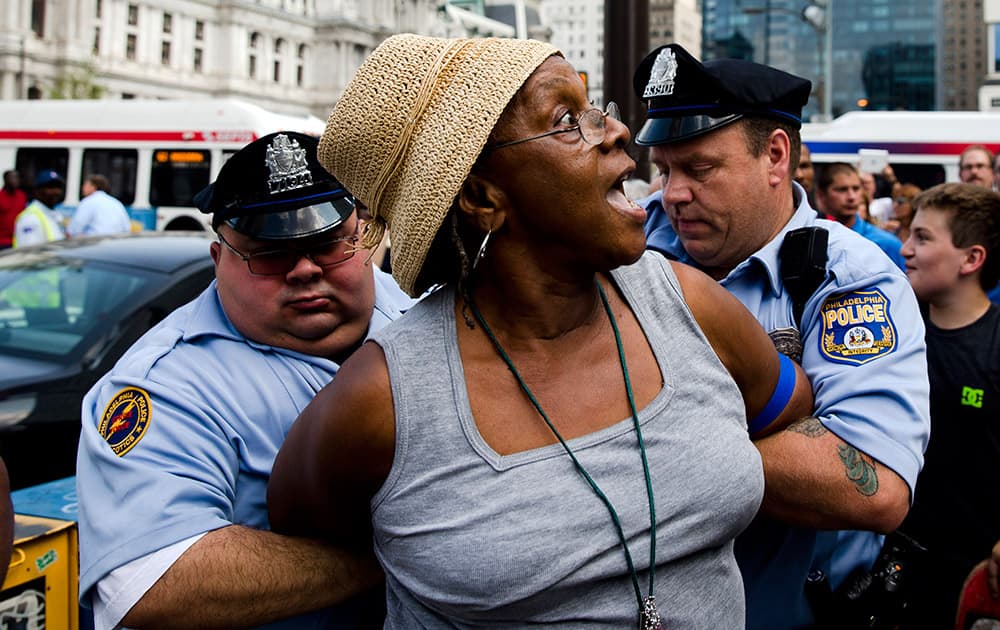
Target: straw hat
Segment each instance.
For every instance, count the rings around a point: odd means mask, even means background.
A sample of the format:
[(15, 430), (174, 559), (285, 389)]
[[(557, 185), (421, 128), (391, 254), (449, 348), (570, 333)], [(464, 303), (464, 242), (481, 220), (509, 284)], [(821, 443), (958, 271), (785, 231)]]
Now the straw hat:
[(532, 73), (547, 58), (560, 52), (551, 45), (533, 40), (499, 39), (444, 39), (405, 34), (392, 37), (381, 44), (360, 67), (330, 115), (318, 149), (319, 162), (370, 208), (374, 220), (365, 228), (364, 247), (374, 247), (381, 240), (387, 225), (392, 234), (391, 263), (394, 277), (403, 290), (414, 296), (416, 281), (433, 239), (506, 105)]

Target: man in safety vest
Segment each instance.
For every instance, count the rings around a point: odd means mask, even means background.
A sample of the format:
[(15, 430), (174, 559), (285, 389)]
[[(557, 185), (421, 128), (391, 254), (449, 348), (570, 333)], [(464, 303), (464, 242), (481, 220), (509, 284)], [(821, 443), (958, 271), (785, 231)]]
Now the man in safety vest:
[(65, 190), (65, 182), (57, 172), (52, 170), (45, 170), (38, 174), (35, 184), (34, 200), (16, 217), (13, 241), (13, 248), (65, 239), (65, 235), (59, 215), (54, 209), (62, 198)]

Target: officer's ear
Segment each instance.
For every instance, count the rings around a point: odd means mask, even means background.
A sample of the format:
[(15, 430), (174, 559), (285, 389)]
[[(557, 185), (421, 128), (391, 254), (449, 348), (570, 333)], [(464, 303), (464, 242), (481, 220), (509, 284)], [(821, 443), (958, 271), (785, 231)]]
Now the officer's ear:
[(770, 185), (775, 186), (784, 185), (791, 177), (793, 170), (790, 160), (791, 146), (791, 141), (787, 133), (782, 128), (774, 128), (769, 135), (765, 151), (768, 159), (768, 178)]
[(217, 240), (213, 240), (210, 245), (210, 254), (214, 264), (217, 268), (220, 260), (221, 252), (221, 243)]

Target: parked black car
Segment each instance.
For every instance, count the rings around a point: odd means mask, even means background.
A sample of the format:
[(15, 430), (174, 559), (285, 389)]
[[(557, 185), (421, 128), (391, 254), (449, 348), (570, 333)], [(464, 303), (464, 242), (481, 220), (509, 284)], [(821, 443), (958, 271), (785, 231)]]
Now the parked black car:
[(149, 232), (118, 236), (77, 239), (0, 252), (0, 454), (8, 468), (14, 489), (74, 475), (82, 397), (136, 339), (176, 308), (191, 300), (214, 279), (214, 268), (209, 253), (210, 238), (208, 233)]

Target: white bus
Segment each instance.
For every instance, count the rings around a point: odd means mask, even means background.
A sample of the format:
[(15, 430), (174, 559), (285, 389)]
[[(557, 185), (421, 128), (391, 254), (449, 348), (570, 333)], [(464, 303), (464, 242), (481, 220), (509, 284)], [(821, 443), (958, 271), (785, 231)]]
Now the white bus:
[(79, 203), (82, 178), (94, 172), (109, 177), (111, 193), (126, 205), (135, 225), (145, 229), (170, 230), (198, 230), (210, 228), (210, 218), (193, 207), (192, 197), (214, 179), (225, 160), (247, 143), (272, 132), (284, 130), (320, 135), (325, 124), (317, 118), (280, 115), (237, 100), (35, 100), (27, 101), (0, 101), (0, 170), (17, 169), (29, 194), (37, 172), (50, 168), (64, 177), (67, 183), (66, 197), (58, 209), (69, 216)]
[(847, 113), (828, 123), (805, 123), (801, 132), (802, 140), (810, 149), (813, 163), (820, 164), (838, 161), (858, 163), (860, 149), (877, 149), (888, 151), (888, 159), (899, 181), (913, 183), (923, 188), (947, 181), (958, 181), (958, 158), (963, 149), (972, 144), (983, 144), (996, 155), (1000, 149), (1000, 113), (965, 112), (857, 111)]

